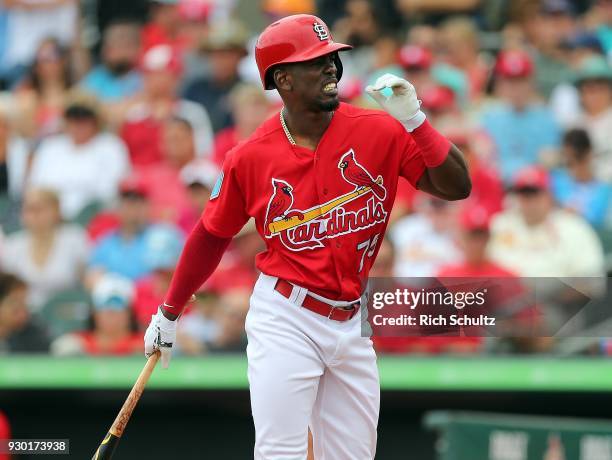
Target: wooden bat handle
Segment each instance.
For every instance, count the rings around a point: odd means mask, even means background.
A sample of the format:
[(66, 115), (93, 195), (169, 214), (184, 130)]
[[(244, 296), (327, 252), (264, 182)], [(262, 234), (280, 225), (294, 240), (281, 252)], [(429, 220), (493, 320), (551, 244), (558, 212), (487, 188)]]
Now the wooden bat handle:
[(156, 352), (148, 358), (147, 362), (140, 374), (136, 382), (132, 388), (127, 398), (112, 425), (109, 431), (112, 434), (117, 437), (121, 437), (130, 418), (136, 405), (138, 402), (144, 390), (145, 386), (151, 375), (160, 357), (160, 353)]
[(94, 454), (92, 460), (110, 460), (112, 457), (118, 442), (122, 435), (134, 409), (139, 400), (160, 356), (159, 351), (149, 357), (144, 367), (112, 425), (109, 431)]

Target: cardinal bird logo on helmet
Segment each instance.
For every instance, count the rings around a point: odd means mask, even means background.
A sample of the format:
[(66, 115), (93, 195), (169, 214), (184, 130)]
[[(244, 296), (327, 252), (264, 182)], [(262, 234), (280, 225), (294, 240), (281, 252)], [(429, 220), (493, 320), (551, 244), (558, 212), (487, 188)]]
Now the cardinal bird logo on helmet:
[(341, 157), (338, 166), (344, 179), (357, 188), (354, 190), (359, 190), (365, 187), (370, 187), (377, 198), (382, 201), (386, 198), (386, 190), (383, 185), (383, 178), (379, 175), (375, 181), (368, 171), (360, 164), (356, 161), (354, 151), (351, 149)]

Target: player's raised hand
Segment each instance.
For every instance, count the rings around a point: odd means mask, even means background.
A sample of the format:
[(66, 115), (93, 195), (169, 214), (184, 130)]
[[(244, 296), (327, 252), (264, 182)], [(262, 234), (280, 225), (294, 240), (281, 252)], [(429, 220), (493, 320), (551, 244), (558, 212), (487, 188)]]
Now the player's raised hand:
[[(425, 115), (420, 109), (420, 102), (417, 97), (415, 88), (411, 83), (404, 79), (392, 74), (387, 73), (378, 78), (374, 85), (369, 85), (364, 89), (370, 96), (376, 100), (381, 107), (391, 115), (402, 123), (409, 132), (411, 132), (422, 124), (425, 119)], [(382, 91), (386, 88), (390, 88), (393, 93), (389, 96), (385, 96)]]
[(153, 315), (150, 323), (145, 333), (144, 339), (145, 345), (145, 356), (148, 357), (160, 349), (162, 365), (165, 369), (168, 367), (171, 356), (172, 347), (176, 340), (176, 334), (177, 320), (171, 320), (165, 317), (162, 312), (160, 307), (155, 315)]

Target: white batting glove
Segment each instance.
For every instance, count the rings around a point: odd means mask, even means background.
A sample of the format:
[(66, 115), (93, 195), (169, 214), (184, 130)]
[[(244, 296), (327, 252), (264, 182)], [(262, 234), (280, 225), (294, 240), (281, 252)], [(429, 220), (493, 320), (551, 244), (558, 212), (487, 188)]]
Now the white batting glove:
[(157, 313), (153, 316), (144, 336), (145, 348), (145, 356), (148, 357), (158, 350), (161, 352), (161, 360), (163, 368), (168, 368), (171, 355), (172, 346), (176, 341), (176, 336), (177, 320), (168, 320), (163, 314), (160, 307)]
[[(387, 73), (377, 79), (374, 85), (369, 85), (364, 89), (370, 96), (376, 100), (381, 107), (391, 115), (402, 123), (408, 132), (411, 132), (422, 124), (425, 120), (426, 116), (420, 109), (421, 102), (417, 98), (416, 92), (414, 86), (406, 80), (395, 75)], [(393, 92), (388, 98), (380, 92), (385, 88), (391, 88)]]

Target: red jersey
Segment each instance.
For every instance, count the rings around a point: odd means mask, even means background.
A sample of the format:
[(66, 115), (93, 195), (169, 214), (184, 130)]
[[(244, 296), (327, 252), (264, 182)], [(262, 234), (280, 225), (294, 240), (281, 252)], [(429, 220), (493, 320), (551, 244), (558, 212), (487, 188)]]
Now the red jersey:
[(255, 219), (257, 230), (266, 242), (266, 250), (256, 257), (256, 266), (264, 273), (282, 278), (330, 299), (351, 301), (359, 298), (365, 287), (369, 270), (375, 258), (384, 235), (396, 193), (398, 178), (403, 175), (414, 187), (426, 169), (421, 153), (411, 136), (398, 121), (383, 111), (362, 109), (342, 103), (335, 113), (316, 150), (290, 144), (282, 128), (278, 113), (265, 122), (250, 138), (233, 149), (228, 155), (219, 179), (203, 214), (203, 224), (209, 232), (219, 237), (230, 237), (236, 234), (251, 216)]

